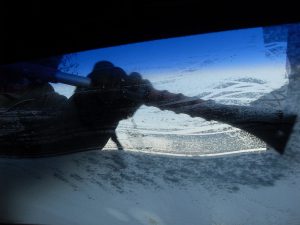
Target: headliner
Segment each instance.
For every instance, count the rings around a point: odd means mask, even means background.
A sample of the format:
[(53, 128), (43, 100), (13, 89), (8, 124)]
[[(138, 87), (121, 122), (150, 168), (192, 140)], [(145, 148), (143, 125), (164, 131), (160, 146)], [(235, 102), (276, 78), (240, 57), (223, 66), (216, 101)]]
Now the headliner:
[(87, 4), (73, 2), (68, 5), (59, 5), (43, 1), (34, 3), (27, 1), (13, 4), (1, 3), (0, 12), (2, 28), (0, 39), (1, 63), (10, 63), (28, 59), (32, 59), (99, 48), (144, 41), (227, 30), (300, 22), (300, 17), (296, 7), (285, 1), (286, 4), (262, 6), (262, 4), (251, 3), (243, 1), (235, 4), (213, 2), (199, 6), (196, 1), (186, 0), (171, 0), (134, 1), (108, 0), (104, 3), (99, 2)]

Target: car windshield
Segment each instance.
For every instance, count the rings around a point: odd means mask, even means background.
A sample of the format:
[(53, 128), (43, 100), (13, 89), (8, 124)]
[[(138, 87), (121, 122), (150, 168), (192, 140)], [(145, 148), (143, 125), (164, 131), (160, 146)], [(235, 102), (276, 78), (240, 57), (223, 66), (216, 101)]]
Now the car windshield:
[(0, 67), (1, 80), (0, 89), (0, 118), (1, 122), (0, 143), (0, 222), (18, 222), (33, 224), (128, 224), (132, 225), (231, 224), (263, 225), (268, 224), (300, 224), (299, 136), (300, 125), (296, 118), (299, 112), (300, 81), (299, 76), (300, 24), (285, 25), (234, 30), (149, 41), (80, 52), (39, 60)]
[[(99, 59), (103, 59), (113, 62), (124, 69), (129, 73), (135, 71), (140, 73), (145, 78), (151, 81), (155, 88), (176, 93), (182, 93), (187, 96), (195, 96), (206, 100), (211, 99), (223, 104), (244, 105), (277, 108), (283, 108), (282, 102), (285, 97), (288, 80), (286, 73), (286, 31), (281, 26), (271, 28), (258, 28), (228, 31), (145, 42), (83, 52), (66, 56), (69, 61), (73, 62), (73, 67), (62, 65), (76, 73), (82, 75), (88, 74)], [(201, 118), (193, 118), (184, 114), (176, 114), (171, 111), (162, 111), (155, 107), (142, 106), (133, 117), (120, 122), (117, 133), (126, 149), (144, 151), (152, 153), (184, 155), (200, 155), (243, 152), (252, 151), (262, 151), (266, 149), (266, 144), (251, 135), (227, 124), (214, 121), (207, 121)], [(67, 96), (72, 96), (73, 88), (62, 84), (54, 85), (58, 92)], [(105, 148), (116, 148), (113, 142), (109, 142)]]

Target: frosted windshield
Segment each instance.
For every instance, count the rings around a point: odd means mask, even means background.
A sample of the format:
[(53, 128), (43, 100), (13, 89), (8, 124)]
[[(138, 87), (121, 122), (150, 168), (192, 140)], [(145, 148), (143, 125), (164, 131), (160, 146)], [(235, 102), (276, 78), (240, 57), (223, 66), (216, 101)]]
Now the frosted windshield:
[[(67, 56), (72, 63), (73, 67), (68, 67), (68, 71), (82, 75), (86, 75), (91, 71), (94, 64), (100, 60), (107, 60), (124, 69), (129, 73), (135, 71), (141, 73), (143, 77), (150, 80), (158, 90), (167, 90), (174, 93), (182, 93), (188, 96), (195, 96), (206, 100), (211, 99), (223, 104), (246, 105), (253, 105), (265, 107), (279, 108), (283, 107), (281, 103), (286, 93), (286, 85), (288, 81), (286, 74), (286, 30), (281, 30), (277, 28), (254, 28), (190, 36), (132, 44), (83, 52)], [(201, 118), (192, 118), (187, 115), (174, 113), (170, 111), (162, 111), (154, 107), (143, 106), (135, 113), (134, 117), (120, 122), (117, 131), (122, 143), (127, 150), (134, 150), (165, 154), (195, 155), (212, 154), (245, 151), (260, 151), (266, 149), (266, 145), (256, 138), (229, 125), (213, 121), (206, 121)], [(69, 97), (74, 89), (65, 85), (56, 85), (56, 90)], [(113, 142), (109, 142), (105, 148), (116, 148)]]

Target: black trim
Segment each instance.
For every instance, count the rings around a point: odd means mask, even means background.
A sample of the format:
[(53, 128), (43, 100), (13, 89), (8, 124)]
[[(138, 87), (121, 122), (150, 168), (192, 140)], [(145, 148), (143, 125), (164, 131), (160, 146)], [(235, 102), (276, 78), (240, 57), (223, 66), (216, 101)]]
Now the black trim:
[(134, 1), (109, 0), (86, 4), (82, 1), (69, 3), (69, 6), (42, 1), (19, 1), (13, 4), (1, 3), (0, 8), (0, 20), (1, 28), (0, 43), (1, 63), (6, 63), (55, 55), (104, 47), (164, 38), (243, 28), (300, 22), (298, 7), (295, 3), (284, 2), (277, 5), (273, 2), (266, 6), (260, 3), (240, 1), (240, 3), (229, 4), (231, 2), (221, 3), (208, 1), (199, 5), (203, 1), (179, 0), (156, 0)]

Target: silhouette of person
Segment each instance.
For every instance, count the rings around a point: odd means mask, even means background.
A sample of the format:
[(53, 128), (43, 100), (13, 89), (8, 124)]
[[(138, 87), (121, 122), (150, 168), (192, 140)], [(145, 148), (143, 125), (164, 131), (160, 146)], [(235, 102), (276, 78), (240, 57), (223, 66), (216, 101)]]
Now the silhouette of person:
[[(152, 87), (149, 81), (143, 79), (138, 73), (134, 73), (127, 75), (124, 70), (107, 61), (100, 61), (95, 64), (93, 69), (88, 76), (92, 82), (91, 87), (85, 88), (76, 88), (75, 92), (69, 99), (62, 95), (58, 94), (50, 84), (36, 79), (35, 80), (29, 79), (19, 74), (15, 74), (10, 71), (0, 71), (0, 76), (2, 80), (0, 84), (0, 118), (1, 122), (0, 137), (0, 154), (3, 155), (20, 157), (27, 156), (46, 156), (54, 154), (61, 154), (92, 149), (102, 149), (110, 138), (116, 143), (119, 149), (123, 149), (116, 136), (115, 131), (120, 120), (131, 117), (142, 104), (138, 95), (144, 94), (146, 87)], [(61, 59), (60, 57), (53, 57), (47, 59), (33, 61), (46, 67), (57, 68)]]

